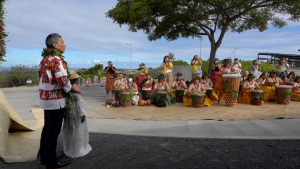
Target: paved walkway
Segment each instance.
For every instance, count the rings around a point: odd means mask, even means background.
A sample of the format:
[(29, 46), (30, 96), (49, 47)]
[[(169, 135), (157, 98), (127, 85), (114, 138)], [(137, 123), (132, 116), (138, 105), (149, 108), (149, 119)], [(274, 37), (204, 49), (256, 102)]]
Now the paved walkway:
[[(119, 134), (130, 135), (152, 136), (175, 137), (202, 138), (225, 138), (248, 139), (300, 139), (300, 119), (285, 119), (263, 120), (231, 121), (194, 120), (176, 120), (170, 121), (166, 120), (160, 121), (151, 121), (116, 119), (104, 119), (88, 118), (89, 132)], [(1, 89), (14, 107), (24, 120), (29, 120), (34, 119), (30, 109), (39, 107), (38, 87), (32, 87), (30, 88), (13, 88)], [(87, 102), (89, 108), (95, 107), (98, 103), (103, 102), (107, 99), (105, 96), (105, 88), (99, 86), (99, 84), (95, 84), (90, 87), (85, 87), (81, 86), (83, 99)]]

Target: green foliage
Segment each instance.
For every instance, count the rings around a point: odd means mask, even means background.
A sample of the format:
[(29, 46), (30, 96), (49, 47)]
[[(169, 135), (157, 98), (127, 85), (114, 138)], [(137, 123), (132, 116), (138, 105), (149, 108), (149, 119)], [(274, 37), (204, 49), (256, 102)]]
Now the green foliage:
[(226, 80), (224, 81), (223, 82), (223, 92), (225, 90), (227, 86), (230, 86), (228, 85), (232, 82), (227, 80)]
[(170, 52), (167, 56), (169, 56), (170, 62), (171, 60), (174, 65), (173, 61), (175, 61), (176, 57), (175, 59), (175, 54)]
[[(253, 63), (253, 61), (242, 61), (240, 62), (242, 66), (242, 71), (246, 71), (247, 69), (247, 71), (251, 71), (251, 67)], [(261, 62), (262, 63), (261, 66), (262, 71), (266, 71), (277, 70), (275, 66), (272, 65), (267, 63)]]
[(31, 68), (27, 66), (21, 65), (16, 65), (18, 66), (13, 66), (10, 71), (1, 71), (0, 74), (0, 87), (5, 87), (22, 86), (29, 85), (25, 82), (28, 80), (32, 80), (31, 86), (38, 85), (39, 79), (39, 71), (37, 66), (31, 67)]
[(281, 97), (284, 98), (288, 98), (292, 97), (292, 94), (294, 93), (290, 92), (284, 91), (281, 93)]
[[(299, 21), (300, 5), (299, 0), (253, 0), (249, 1), (235, 0), (225, 0), (219, 1), (205, 0), (201, 1), (191, 0), (184, 1), (180, 0), (145, 0), (141, 1), (135, 0), (118, 0), (118, 2), (114, 8), (109, 10), (105, 15), (121, 26), (124, 25), (129, 26), (129, 31), (134, 32), (141, 30), (145, 32), (148, 36), (148, 40), (152, 41), (163, 38), (169, 41), (175, 40), (179, 38), (199, 38), (199, 36), (207, 36), (211, 43), (211, 50), (210, 63), (209, 67), (211, 67), (212, 62), (215, 58), (216, 53), (221, 44), (226, 32), (229, 31), (241, 33), (242, 32), (253, 29), (257, 29), (261, 32), (268, 29), (268, 25), (271, 25), (277, 28), (281, 28), (287, 24), (286, 20)], [(286, 19), (280, 16), (280, 14), (283, 14), (290, 17)], [(218, 35), (214, 35), (217, 33), (221, 33)]]
[(132, 99), (132, 94), (127, 94), (129, 95), (123, 95), (120, 100), (122, 103), (126, 102)]
[(6, 40), (5, 40), (8, 35), (7, 36), (7, 32), (5, 32), (5, 21), (4, 23), (5, 8), (2, 6), (4, 6), (5, 0), (0, 0), (0, 67), (3, 61), (4, 63), (6, 60), (4, 58), (6, 54)]
[(200, 96), (195, 94), (191, 94), (191, 98), (194, 103), (196, 103), (197, 102), (199, 98), (203, 97), (204, 96)]
[(234, 90), (231, 90), (230, 93), (232, 99), (236, 100), (238, 96), (238, 91)]
[(184, 95), (184, 90), (176, 90), (175, 93), (176, 96), (179, 97), (183, 97)]
[(157, 68), (155, 68), (147, 71), (151, 74), (151, 76), (152, 78), (157, 79), (159, 75), (160, 73), (161, 75), (161, 68), (159, 67)]
[(177, 61), (172, 61), (172, 64), (175, 65), (189, 65), (186, 61), (180, 60), (175, 60)]
[(209, 61), (202, 61), (202, 63), (201, 68), (202, 72), (208, 72), (209, 66)]

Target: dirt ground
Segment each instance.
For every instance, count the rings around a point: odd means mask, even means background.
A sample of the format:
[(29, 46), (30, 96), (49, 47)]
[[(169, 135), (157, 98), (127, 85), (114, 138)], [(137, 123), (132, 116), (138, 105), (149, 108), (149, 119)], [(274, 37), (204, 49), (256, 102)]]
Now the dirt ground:
[[(89, 154), (81, 158), (73, 159), (71, 165), (65, 168), (79, 169), (98, 168), (147, 168), (151, 169), (156, 168), (238, 168), (300, 168), (300, 140), (249, 140), (227, 139), (198, 139), (176, 138), (146, 137), (130, 136), (103, 134), (90, 133), (90, 144), (93, 149)], [(38, 161), (28, 162), (24, 163), (6, 164), (1, 160), (0, 163), (0, 169), (6, 169), (11, 168), (15, 169), (24, 168), (28, 169), (45, 168), (38, 165)], [(60, 136), (58, 142), (57, 152), (62, 152), (62, 137)]]

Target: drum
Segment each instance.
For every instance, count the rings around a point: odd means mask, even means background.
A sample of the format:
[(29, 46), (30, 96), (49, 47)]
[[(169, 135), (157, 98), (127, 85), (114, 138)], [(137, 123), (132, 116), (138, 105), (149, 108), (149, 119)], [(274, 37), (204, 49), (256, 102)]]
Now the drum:
[(191, 94), (191, 97), (193, 101), (192, 102), (193, 107), (196, 108), (200, 108), (204, 107), (204, 104), (205, 94), (202, 94), (195, 93)]
[(121, 95), (121, 104), (123, 107), (127, 107), (131, 106), (132, 96), (131, 92), (122, 92)]
[(277, 99), (277, 103), (280, 104), (289, 104), (292, 96), (292, 86), (288, 85), (277, 85), (276, 87)]
[(121, 97), (121, 95), (122, 91), (119, 89), (114, 89), (115, 102), (116, 101), (120, 101)]
[(225, 106), (232, 107), (236, 107), (237, 105), (237, 95), (236, 98), (233, 98), (230, 93), (225, 93)]
[(175, 98), (177, 103), (183, 103), (184, 90), (182, 89), (177, 90), (175, 91), (175, 95), (176, 97)]
[(223, 91), (226, 93), (230, 93), (232, 89), (233, 90), (239, 91), (240, 84), (241, 80), (241, 75), (237, 74), (225, 74), (221, 77), (223, 77)]
[(151, 94), (152, 94), (151, 88), (142, 88), (142, 93), (143, 97), (147, 100), (151, 98)]
[(158, 107), (165, 107), (167, 106), (166, 103), (167, 92), (163, 91), (157, 91), (155, 95), (156, 105)]
[(251, 104), (254, 105), (260, 106), (262, 105), (263, 97), (263, 90), (251, 90)]
[(208, 87), (207, 87), (206, 88), (206, 96), (211, 99), (212, 97), (212, 91), (213, 93), (212, 88)]

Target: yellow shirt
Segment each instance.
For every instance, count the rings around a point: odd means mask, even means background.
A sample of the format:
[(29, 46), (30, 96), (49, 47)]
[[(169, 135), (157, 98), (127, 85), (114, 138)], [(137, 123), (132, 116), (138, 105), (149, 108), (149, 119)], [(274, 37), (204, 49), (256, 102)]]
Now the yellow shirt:
[(200, 62), (198, 61), (196, 61), (192, 66), (191, 72), (193, 73), (193, 72), (197, 71), (200, 65)]
[(141, 71), (140, 75), (146, 75), (148, 73), (148, 69), (146, 67), (145, 71), (143, 68)]
[[(173, 64), (170, 62), (166, 64), (165, 69), (164, 69), (160, 72), (163, 73), (169, 71), (167, 72), (172, 72), (173, 70)], [(169, 66), (172, 66), (172, 69), (169, 68)], [(163, 64), (162, 62), (161, 67)]]

